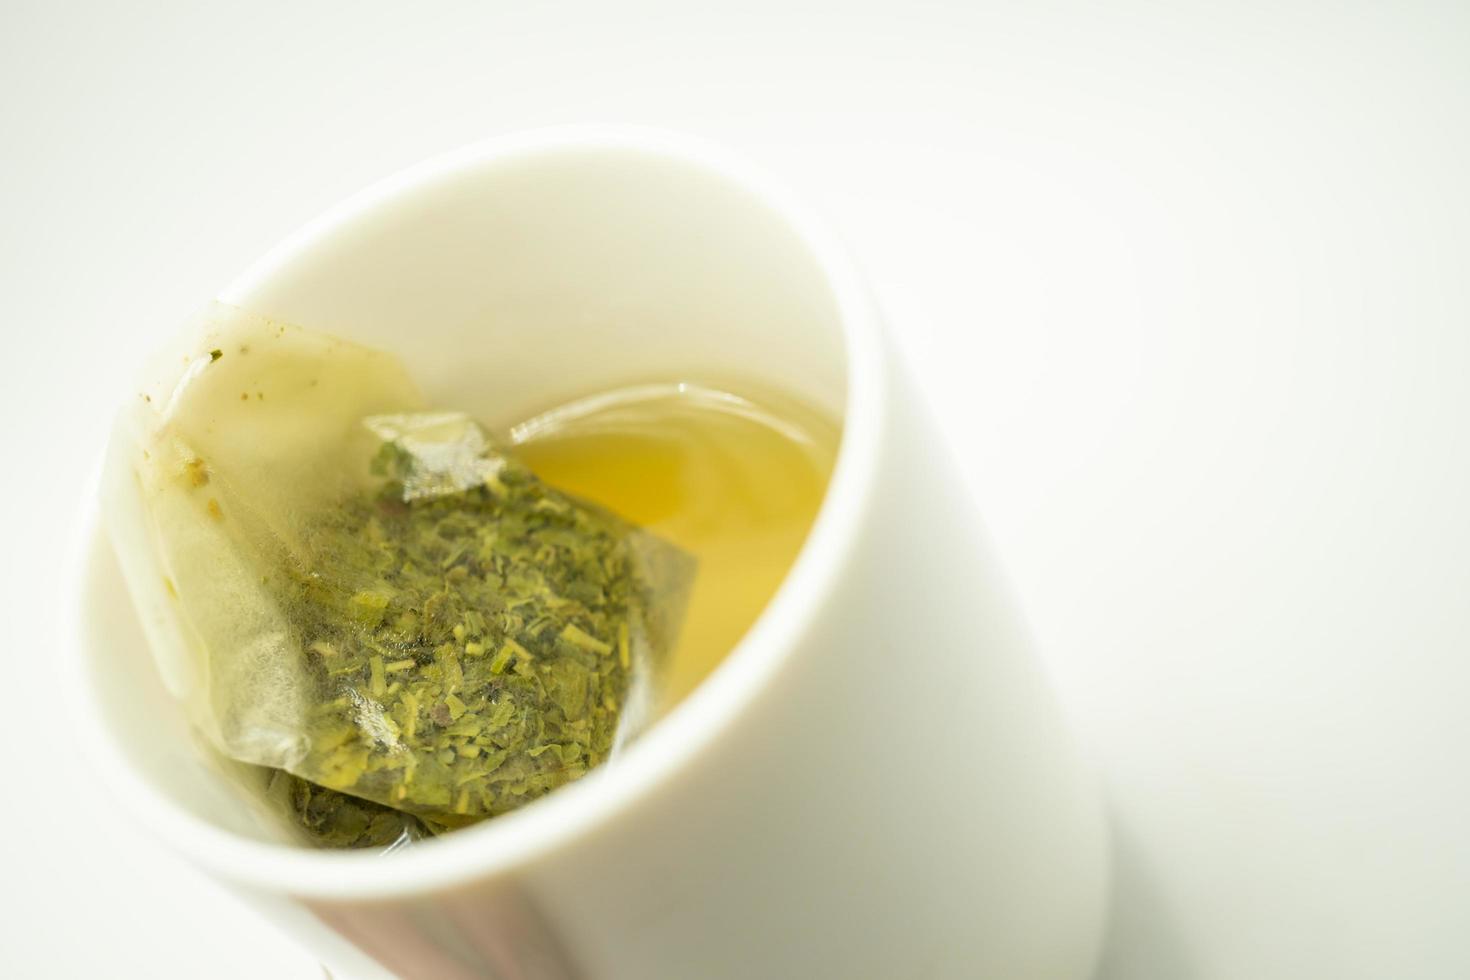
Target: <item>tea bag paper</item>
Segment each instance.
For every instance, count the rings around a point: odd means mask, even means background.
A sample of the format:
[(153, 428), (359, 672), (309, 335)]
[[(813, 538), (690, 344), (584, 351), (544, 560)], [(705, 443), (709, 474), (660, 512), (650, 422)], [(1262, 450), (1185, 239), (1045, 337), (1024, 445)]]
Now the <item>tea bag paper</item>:
[(213, 745), (232, 759), (284, 770), (319, 787), (416, 815), (436, 831), (505, 812), (588, 772), (647, 720), (647, 706), (679, 624), (693, 566), (687, 555), (608, 512), (547, 487), (467, 416), (430, 411), (397, 360), (383, 352), (216, 306), (154, 370), (115, 430), (105, 477), (107, 524), (166, 683)]

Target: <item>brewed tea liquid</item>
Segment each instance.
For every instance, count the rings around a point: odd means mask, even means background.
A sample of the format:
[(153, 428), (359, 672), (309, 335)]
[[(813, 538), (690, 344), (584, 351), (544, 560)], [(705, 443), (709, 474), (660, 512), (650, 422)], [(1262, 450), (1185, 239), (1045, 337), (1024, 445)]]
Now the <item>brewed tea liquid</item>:
[(699, 564), (684, 623), (665, 684), (664, 709), (681, 699), (715, 668), (758, 617), (788, 571), (817, 513), (832, 469), (839, 436), (839, 427), (822, 413), (782, 396), (741, 394), (686, 384), (630, 387), (571, 403), (514, 428), (512, 435), (522, 459), (548, 483), (605, 506), (694, 554)]

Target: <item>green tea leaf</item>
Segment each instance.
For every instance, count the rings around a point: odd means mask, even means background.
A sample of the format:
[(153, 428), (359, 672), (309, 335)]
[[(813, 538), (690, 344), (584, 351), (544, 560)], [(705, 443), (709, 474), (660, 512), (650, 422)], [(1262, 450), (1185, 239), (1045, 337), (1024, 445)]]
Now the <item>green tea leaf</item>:
[[(316, 525), (276, 586), (300, 631), (302, 654), (317, 682), (317, 704), (307, 717), (306, 752), (294, 769), (293, 810), (314, 836), (330, 846), (364, 846), (387, 833), (388, 822), (374, 805), (421, 817), (431, 832), (507, 812), (586, 773), (608, 758), (627, 696), (640, 656), (665, 649), (682, 594), (689, 572), (688, 558), (609, 513), (549, 488), (518, 461), (479, 441), (469, 462), (432, 443), (385, 440), (368, 468), (375, 482)], [(650, 547), (664, 565), (658, 582), (648, 575)]]
[(320, 846), (358, 849), (391, 847), (403, 841), (422, 838), (430, 832), (413, 816), (382, 805), (323, 788), (283, 771), (275, 771), (266, 795), (284, 797), (282, 802), (311, 840)]

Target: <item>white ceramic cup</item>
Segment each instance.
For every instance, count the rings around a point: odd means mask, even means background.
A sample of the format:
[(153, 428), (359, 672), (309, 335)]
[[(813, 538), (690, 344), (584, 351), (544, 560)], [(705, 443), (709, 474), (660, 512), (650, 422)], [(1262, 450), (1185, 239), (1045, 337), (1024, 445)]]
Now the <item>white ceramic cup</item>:
[(273, 251), (220, 297), (246, 309), (343, 335), (400, 354), (431, 399), (499, 425), (587, 392), (654, 379), (743, 380), (794, 392), (842, 419), (842, 447), (824, 504), (801, 554), (763, 616), (711, 678), (613, 764), (516, 812), (396, 855), (316, 852), (278, 843), (199, 752), (154, 671), (110, 552), (93, 521), (79, 567), (76, 674), (85, 741), (122, 802), (187, 858), (256, 901), (341, 976), (427, 978), (967, 978), (1079, 980), (1090, 972), (1102, 926), (1107, 858), (1099, 799), (1066, 731), (961, 484), (852, 264), (789, 195), (706, 147), (650, 132), (577, 127), (484, 142), (395, 176), (328, 214)]

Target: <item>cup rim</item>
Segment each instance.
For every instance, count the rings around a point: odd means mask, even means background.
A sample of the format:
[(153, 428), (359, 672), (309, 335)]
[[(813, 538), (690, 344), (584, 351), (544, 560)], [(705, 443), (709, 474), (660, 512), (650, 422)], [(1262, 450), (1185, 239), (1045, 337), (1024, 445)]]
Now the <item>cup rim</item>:
[(189, 812), (136, 773), (103, 722), (84, 652), (85, 584), (101, 522), (95, 492), (79, 529), (64, 601), (76, 729), (82, 750), (127, 811), (192, 862), (221, 877), (264, 891), (322, 900), (383, 900), (458, 887), (524, 867), (594, 831), (674, 779), (769, 686), (810, 629), (849, 554), (874, 483), (885, 400), (882, 341), (876, 308), (854, 263), (827, 227), (795, 194), (757, 168), (702, 140), (653, 128), (601, 124), (548, 127), (489, 138), (423, 161), (373, 184), (307, 223), (255, 262), (218, 296), (248, 307), (248, 296), (336, 231), (370, 217), (378, 207), (464, 172), (517, 160), (597, 150), (627, 152), (701, 169), (743, 190), (788, 224), (824, 278), (840, 322), (847, 363), (842, 438), (822, 503), (796, 559), (756, 622), (706, 679), (636, 741), (616, 762), (515, 811), (384, 859), (378, 854), (317, 850), (255, 840), (227, 831)]

